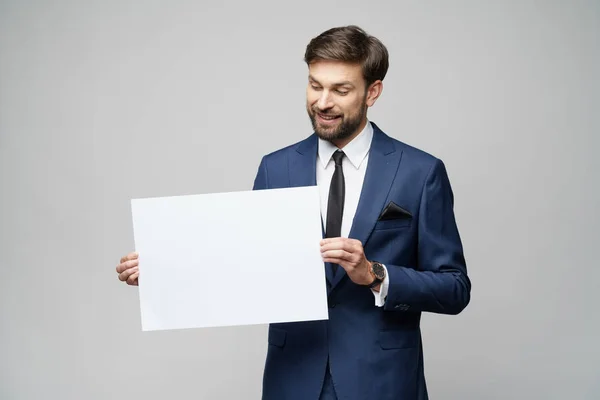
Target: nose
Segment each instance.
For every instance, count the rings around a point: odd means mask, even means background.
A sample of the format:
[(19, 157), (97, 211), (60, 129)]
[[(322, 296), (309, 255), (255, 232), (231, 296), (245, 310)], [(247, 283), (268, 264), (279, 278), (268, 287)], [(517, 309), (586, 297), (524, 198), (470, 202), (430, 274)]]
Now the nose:
[(323, 111), (333, 107), (333, 105), (329, 91), (325, 90), (323, 90), (316, 104), (319, 110)]

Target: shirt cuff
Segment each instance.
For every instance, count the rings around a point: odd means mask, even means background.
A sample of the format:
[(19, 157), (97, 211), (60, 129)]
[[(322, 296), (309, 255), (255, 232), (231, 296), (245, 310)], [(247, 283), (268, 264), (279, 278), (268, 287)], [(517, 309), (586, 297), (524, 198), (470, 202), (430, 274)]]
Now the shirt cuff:
[(389, 274), (387, 273), (387, 269), (385, 265), (383, 265), (383, 266), (385, 270), (385, 277), (383, 281), (380, 286), (379, 292), (376, 291), (372, 289), (371, 290), (375, 298), (375, 305), (378, 307), (382, 307), (384, 306), (387, 295), (389, 284)]

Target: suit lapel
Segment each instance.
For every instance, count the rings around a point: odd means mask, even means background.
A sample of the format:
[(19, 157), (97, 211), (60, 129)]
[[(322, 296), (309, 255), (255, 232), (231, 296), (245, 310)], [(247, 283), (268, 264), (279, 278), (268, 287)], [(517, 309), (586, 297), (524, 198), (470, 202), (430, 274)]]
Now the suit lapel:
[(290, 153), (288, 172), (289, 170), (290, 187), (316, 186), (316, 171), (317, 143), (317, 138), (314, 134), (309, 137), (298, 144), (294, 152)]
[[(401, 149), (397, 149), (393, 141), (378, 128), (375, 124), (371, 122), (373, 126), (373, 137), (369, 155), (367, 168), (358, 204), (349, 237), (359, 240), (365, 246), (370, 236), (388, 195), (399, 165), (402, 153)], [(331, 290), (347, 275), (344, 269), (339, 268), (332, 282)]]
[[(291, 152), (288, 171), (289, 171), (290, 187), (295, 187), (314, 186), (317, 184), (316, 179), (316, 167), (318, 147), (318, 138), (313, 134), (305, 140), (299, 143), (295, 152)], [(329, 262), (325, 264), (326, 276), (328, 283), (332, 282), (334, 278), (332, 274), (332, 269)], [(321, 218), (322, 238), (326, 235)]]

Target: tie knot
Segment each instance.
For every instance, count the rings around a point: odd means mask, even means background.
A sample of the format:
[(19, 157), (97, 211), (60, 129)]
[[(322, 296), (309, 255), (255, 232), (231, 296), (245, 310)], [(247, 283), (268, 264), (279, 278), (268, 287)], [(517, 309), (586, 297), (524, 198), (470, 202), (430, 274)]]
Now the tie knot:
[(336, 165), (337, 166), (341, 166), (342, 164), (342, 160), (344, 156), (345, 155), (343, 151), (339, 150), (337, 150), (337, 151), (333, 153), (333, 158)]

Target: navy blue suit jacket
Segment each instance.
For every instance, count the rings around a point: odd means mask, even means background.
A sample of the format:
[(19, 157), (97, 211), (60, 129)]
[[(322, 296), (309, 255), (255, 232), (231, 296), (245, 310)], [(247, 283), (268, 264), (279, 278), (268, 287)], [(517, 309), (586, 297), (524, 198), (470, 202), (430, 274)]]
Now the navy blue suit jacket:
[[(263, 400), (318, 400), (328, 359), (337, 395), (340, 399), (357, 400), (423, 400), (428, 398), (424, 374), (420, 322), (421, 313), (459, 314), (470, 301), (471, 282), (468, 278), (463, 250), (453, 211), (453, 194), (444, 164), (439, 159), (390, 137), (373, 124), (374, 131), (363, 188), (349, 237), (361, 240), (367, 259), (385, 263), (389, 276), (389, 289), (384, 308), (376, 307), (371, 289), (353, 283), (341, 267), (334, 277), (326, 267), (329, 311), (329, 320), (270, 324), (268, 334), (268, 350), (263, 379)], [(254, 184), (254, 190), (316, 185), (317, 138), (314, 134), (304, 140), (263, 157)], [(392, 219), (377, 220), (389, 201), (406, 210)]]

